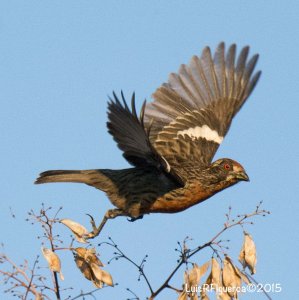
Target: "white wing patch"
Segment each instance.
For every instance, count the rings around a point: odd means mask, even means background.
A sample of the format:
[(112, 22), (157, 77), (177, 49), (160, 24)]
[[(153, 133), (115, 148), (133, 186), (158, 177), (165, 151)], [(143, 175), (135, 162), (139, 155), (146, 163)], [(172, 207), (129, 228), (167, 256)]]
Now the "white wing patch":
[(171, 167), (168, 162), (163, 155), (161, 157), (166, 164), (166, 171), (169, 173), (171, 169)]
[(219, 144), (222, 142), (224, 137), (220, 136), (219, 135), (217, 131), (213, 130), (209, 127), (206, 125), (201, 126), (197, 126), (192, 128), (190, 128), (176, 132), (178, 137), (180, 135), (184, 137), (186, 135), (190, 137), (193, 140), (200, 138), (204, 138), (209, 141), (212, 141)]

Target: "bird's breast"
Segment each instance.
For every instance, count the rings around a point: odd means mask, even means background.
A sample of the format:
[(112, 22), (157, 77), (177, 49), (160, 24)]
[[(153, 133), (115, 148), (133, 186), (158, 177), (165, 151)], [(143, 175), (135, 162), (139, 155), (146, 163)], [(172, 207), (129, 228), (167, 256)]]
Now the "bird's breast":
[(157, 198), (150, 208), (150, 213), (174, 213), (182, 211), (207, 199), (216, 193), (216, 191), (214, 191), (197, 183), (187, 183), (183, 188), (179, 188), (172, 191), (164, 195)]

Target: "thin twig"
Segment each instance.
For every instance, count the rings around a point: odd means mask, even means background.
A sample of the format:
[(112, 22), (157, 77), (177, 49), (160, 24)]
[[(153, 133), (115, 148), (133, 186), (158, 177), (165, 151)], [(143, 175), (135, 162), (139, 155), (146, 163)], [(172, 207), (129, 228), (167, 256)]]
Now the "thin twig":
[(149, 289), (152, 294), (153, 292), (153, 290), (148, 278), (147, 277), (143, 269), (143, 264), (145, 260), (144, 258), (139, 266), (137, 263), (136, 263), (126, 255), (124, 253), (113, 241), (109, 236), (109, 238), (111, 241), (111, 243), (107, 242), (102, 242), (104, 243), (99, 244), (99, 246), (103, 244), (106, 244), (111, 246), (115, 248), (119, 253), (117, 253), (118, 257), (119, 258), (123, 258), (130, 262), (132, 264), (137, 268), (140, 273), (140, 275), (144, 278)]
[(182, 253), (181, 258), (177, 265), (167, 278), (158, 289), (154, 292), (151, 291), (151, 295), (148, 300), (153, 300), (158, 294), (166, 288), (169, 287), (169, 282), (175, 274), (180, 268), (184, 263), (197, 253), (205, 248), (210, 246), (215, 243), (216, 239), (229, 229), (236, 226), (242, 226), (247, 219), (257, 215), (264, 215), (270, 212), (268, 212), (264, 210), (259, 210), (259, 205), (262, 203), (260, 203), (254, 212), (250, 214), (240, 215), (238, 220), (230, 222), (231, 212), (231, 208), (229, 208), (229, 213), (226, 215), (227, 219), (226, 223), (224, 225), (223, 229), (218, 232), (210, 241), (202, 245), (197, 247), (193, 250), (191, 251), (187, 249), (187, 253)]
[(95, 300), (96, 298), (93, 294), (98, 291), (99, 291), (99, 289), (95, 289), (89, 292), (82, 292), (78, 295), (74, 297), (69, 299), (70, 300), (75, 300), (80, 298), (84, 298), (86, 296), (90, 296), (94, 298)]

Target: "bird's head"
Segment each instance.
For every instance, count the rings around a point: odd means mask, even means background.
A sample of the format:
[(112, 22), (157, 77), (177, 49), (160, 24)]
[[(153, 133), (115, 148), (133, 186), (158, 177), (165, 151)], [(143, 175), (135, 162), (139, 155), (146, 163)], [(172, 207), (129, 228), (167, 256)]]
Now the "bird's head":
[(211, 164), (209, 168), (206, 171), (209, 178), (210, 176), (210, 183), (213, 185), (219, 185), (219, 188), (223, 189), (224, 188), (228, 187), (235, 184), (240, 181), (249, 181), (249, 178), (241, 164), (231, 159), (225, 158), (224, 159), (220, 159)]

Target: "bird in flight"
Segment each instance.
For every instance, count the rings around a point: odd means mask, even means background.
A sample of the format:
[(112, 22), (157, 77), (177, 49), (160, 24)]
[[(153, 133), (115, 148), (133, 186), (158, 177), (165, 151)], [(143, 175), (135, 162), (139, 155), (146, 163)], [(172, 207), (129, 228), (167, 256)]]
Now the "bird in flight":
[(120, 100), (115, 93), (108, 103), (108, 130), (122, 151), (124, 158), (134, 167), (120, 170), (103, 169), (85, 170), (54, 170), (41, 173), (35, 182), (36, 184), (54, 182), (71, 182), (84, 183), (105, 192), (111, 202), (116, 208), (108, 210), (98, 228), (91, 216), (91, 221), (93, 229), (85, 238), (93, 238), (98, 235), (108, 220), (120, 216), (126, 216), (134, 220), (141, 218), (144, 214), (157, 213), (174, 213), (182, 211), (207, 199), (220, 191), (241, 181), (249, 181), (248, 176), (240, 163), (228, 158), (219, 159), (212, 162), (214, 155), (229, 129), (233, 119), (253, 90), (261, 74), (260, 71), (253, 73), (258, 59), (258, 53), (249, 58), (249, 47), (244, 47), (237, 56), (236, 45), (231, 45), (226, 52), (224, 43), (220, 43), (213, 56), (209, 47), (204, 48), (201, 56), (193, 56), (189, 64), (181, 66), (178, 73), (171, 73), (167, 83), (162, 84), (152, 95), (153, 101), (149, 103), (144, 102), (139, 115), (135, 107), (135, 93), (131, 98), (131, 109), (126, 102), (122, 92)]

